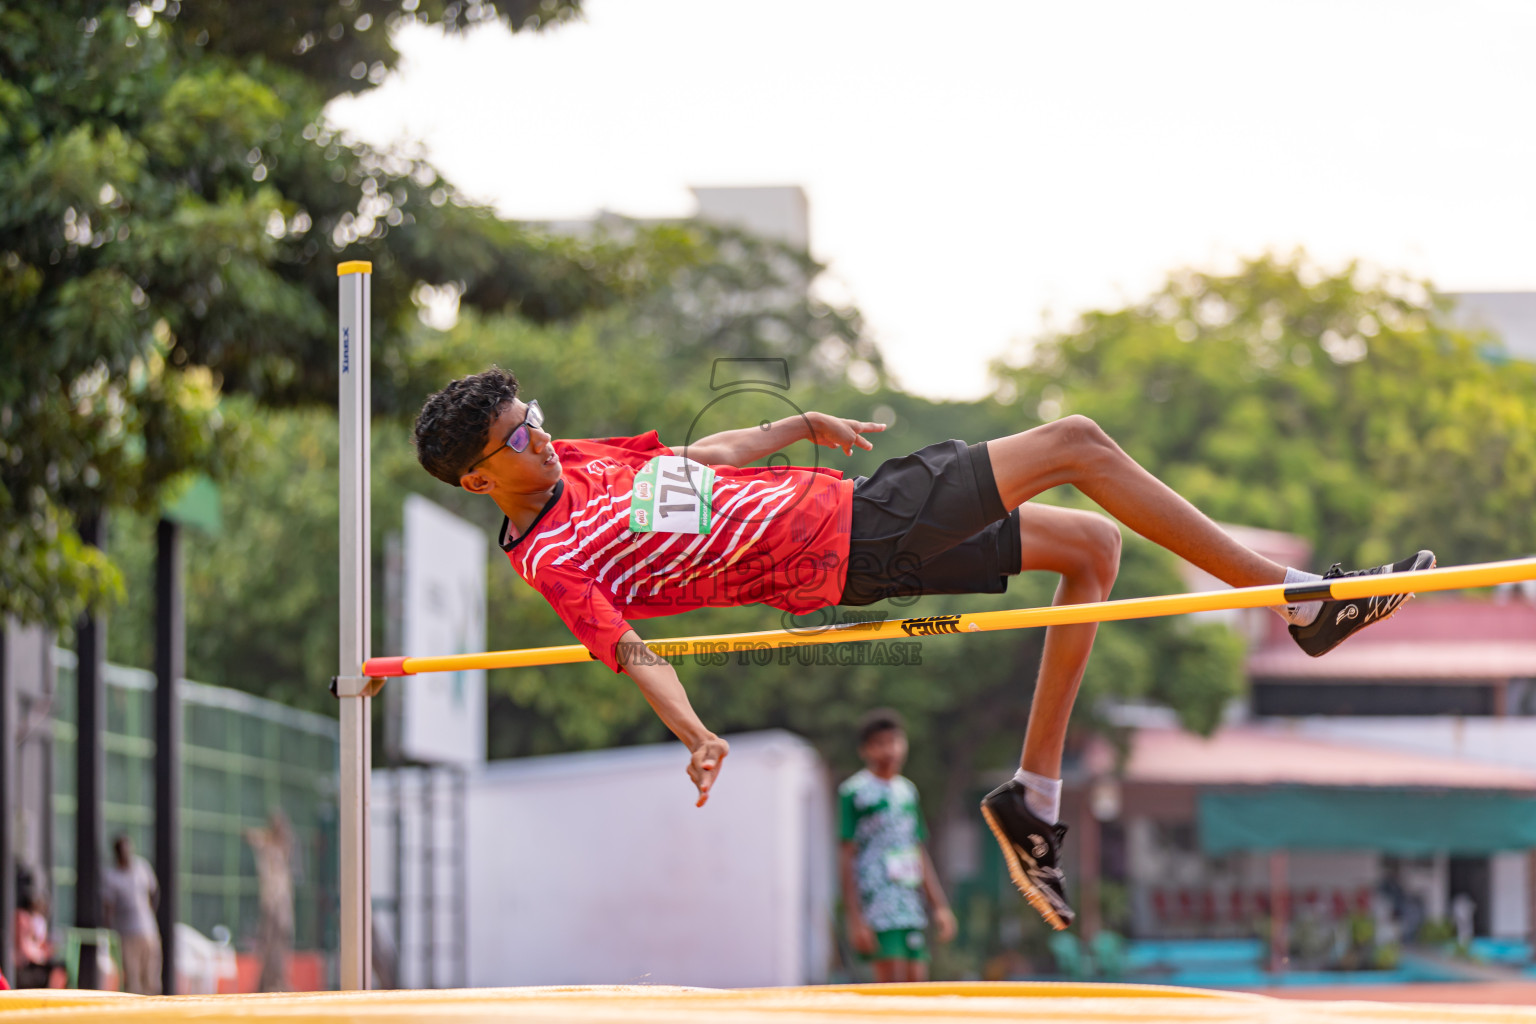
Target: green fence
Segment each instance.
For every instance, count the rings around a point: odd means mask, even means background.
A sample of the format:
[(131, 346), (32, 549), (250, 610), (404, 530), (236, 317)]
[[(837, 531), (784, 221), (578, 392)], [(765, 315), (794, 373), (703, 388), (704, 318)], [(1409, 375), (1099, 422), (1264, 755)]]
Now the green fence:
[[(257, 879), (245, 829), (264, 826), (271, 809), (281, 808), (294, 832), (295, 949), (335, 951), (337, 942), (336, 840), (338, 747), (335, 721), (233, 690), (185, 681), (180, 685), (183, 729), (180, 870), (179, 875), (180, 919), (207, 935), (219, 924), (229, 928), (238, 948), (248, 946), (257, 929)], [(119, 833), (129, 834), (137, 852), (154, 862), (154, 675), (143, 670), (106, 666), (106, 698), (104, 815), (107, 841)], [(55, 649), (53, 820), (53, 919), (61, 924), (74, 921), (76, 777), (76, 662), (73, 652)]]

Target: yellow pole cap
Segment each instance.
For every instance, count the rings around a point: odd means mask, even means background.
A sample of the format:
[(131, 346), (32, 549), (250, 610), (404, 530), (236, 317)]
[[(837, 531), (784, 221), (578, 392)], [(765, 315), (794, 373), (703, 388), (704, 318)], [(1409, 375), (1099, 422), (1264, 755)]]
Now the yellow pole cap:
[(370, 261), (345, 261), (337, 265), (337, 275), (341, 276), (358, 273), (371, 273), (372, 269), (372, 265)]

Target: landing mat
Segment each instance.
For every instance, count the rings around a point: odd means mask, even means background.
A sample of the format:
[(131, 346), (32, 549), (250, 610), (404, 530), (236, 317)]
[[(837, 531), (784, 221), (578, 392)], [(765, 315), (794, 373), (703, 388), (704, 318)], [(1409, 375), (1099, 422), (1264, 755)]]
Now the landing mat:
[(201, 1023), (268, 1021), (299, 1023), (443, 1021), (470, 1024), (511, 1021), (562, 1024), (853, 1024), (860, 1021), (1027, 1021), (1031, 1024), (1163, 1024), (1169, 1022), (1288, 1024), (1292, 1022), (1492, 1024), (1496, 1022), (1536, 1022), (1536, 1007), (1365, 1002), (1294, 1002), (1261, 995), (1141, 985), (1054, 983), (932, 983), (923, 985), (877, 985), (728, 990), (648, 986), (601, 986), (209, 996), (139, 997), (105, 993), (31, 990), (0, 993), (0, 1020), (7, 1024), (86, 1021), (147, 1022), (197, 1021)]

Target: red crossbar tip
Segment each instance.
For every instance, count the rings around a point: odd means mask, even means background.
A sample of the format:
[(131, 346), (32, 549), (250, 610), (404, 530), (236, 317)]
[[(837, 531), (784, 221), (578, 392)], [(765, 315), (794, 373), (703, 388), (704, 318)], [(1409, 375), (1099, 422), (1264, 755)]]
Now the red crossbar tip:
[(372, 678), (404, 676), (408, 674), (403, 667), (406, 657), (400, 656), (398, 657), (385, 657), (371, 658), (366, 661), (363, 668), (364, 675)]

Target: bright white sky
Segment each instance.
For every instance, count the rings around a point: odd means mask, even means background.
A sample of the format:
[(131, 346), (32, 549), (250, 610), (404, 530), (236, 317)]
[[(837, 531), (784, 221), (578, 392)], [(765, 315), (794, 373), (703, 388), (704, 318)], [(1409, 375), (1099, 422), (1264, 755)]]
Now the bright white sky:
[(514, 36), (498, 27), (451, 39), (426, 29), (401, 34), (402, 72), (362, 98), (337, 100), (328, 111), (336, 124), (376, 144), (418, 140), (450, 180), (514, 218), (588, 217), (601, 208), (639, 217), (693, 213), (688, 185), (802, 185), (810, 198), (812, 249), (866, 315), (900, 383), (932, 397), (975, 398), (986, 391), (986, 360), (1081, 310), (1141, 298), (1177, 266), (1223, 269), (1238, 256), (1302, 246), (1329, 267), (1354, 258), (1428, 277), (1445, 290), (1536, 290), (1536, 58), (1536, 5), (1523, 0), (1203, 2), (976, 0), (957, 5), (855, 0), (589, 0), (585, 21), (547, 34)]

